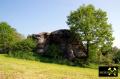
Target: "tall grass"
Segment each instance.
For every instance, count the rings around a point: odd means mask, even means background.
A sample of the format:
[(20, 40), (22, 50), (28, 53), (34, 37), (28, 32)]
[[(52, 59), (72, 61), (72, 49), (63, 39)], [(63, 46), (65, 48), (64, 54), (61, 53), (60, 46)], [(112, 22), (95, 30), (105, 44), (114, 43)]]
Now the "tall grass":
[(46, 63), (34, 61), (22, 59), (17, 59), (9, 57), (6, 55), (0, 55), (0, 79), (120, 79), (120, 77), (116, 78), (102, 78), (98, 77), (98, 69), (84, 68), (78, 67), (74, 67), (65, 65), (61, 65), (52, 63)]

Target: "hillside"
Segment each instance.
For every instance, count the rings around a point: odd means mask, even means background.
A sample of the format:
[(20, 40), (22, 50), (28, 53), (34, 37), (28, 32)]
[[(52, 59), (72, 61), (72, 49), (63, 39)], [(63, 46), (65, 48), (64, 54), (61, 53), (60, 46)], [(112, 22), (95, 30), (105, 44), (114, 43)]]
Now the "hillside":
[[(1, 56), (0, 54), (0, 79), (98, 79), (98, 71), (97, 69), (83, 68), (78, 67), (74, 67), (63, 65), (53, 64), (51, 63), (47, 63), (32, 61), (20, 59), (11, 58), (6, 56), (7, 55), (2, 54)], [(99, 79), (101, 79), (100, 77)], [(113, 79), (112, 77), (111, 79)], [(116, 79), (115, 77), (114, 79)]]

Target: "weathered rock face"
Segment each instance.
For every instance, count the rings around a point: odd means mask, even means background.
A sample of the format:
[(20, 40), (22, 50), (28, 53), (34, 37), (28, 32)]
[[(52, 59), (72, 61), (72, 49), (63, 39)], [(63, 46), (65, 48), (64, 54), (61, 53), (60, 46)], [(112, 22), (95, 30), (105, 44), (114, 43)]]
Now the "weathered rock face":
[(69, 30), (65, 29), (60, 29), (62, 30), (58, 30), (50, 33), (45, 32), (37, 34), (33, 34), (33, 36), (36, 40), (37, 38), (37, 53), (44, 54), (45, 54), (46, 51), (47, 53), (48, 45), (51, 44), (55, 44), (59, 45), (60, 50), (64, 53), (64, 56), (71, 60), (75, 58), (78, 58), (87, 57), (87, 55), (85, 47), (84, 47), (82, 42), (75, 37), (77, 36), (73, 36), (73, 32), (72, 34)]

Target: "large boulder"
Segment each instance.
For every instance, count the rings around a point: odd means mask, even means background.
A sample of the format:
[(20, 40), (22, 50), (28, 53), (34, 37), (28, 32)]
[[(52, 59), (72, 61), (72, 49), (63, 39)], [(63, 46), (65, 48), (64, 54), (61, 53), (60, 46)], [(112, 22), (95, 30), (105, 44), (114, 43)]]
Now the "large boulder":
[(69, 30), (65, 29), (60, 29), (62, 30), (57, 30), (50, 33), (46, 32), (43, 32), (38, 34), (34, 34), (32, 35), (35, 40), (36, 38), (37, 42), (37, 53), (39, 53), (43, 55), (47, 52), (48, 46), (48, 45), (52, 44), (56, 44), (60, 47), (59, 48), (63, 53), (65, 57), (71, 60), (75, 58), (80, 58), (87, 57), (87, 54), (86, 49), (83, 44), (81, 40), (77, 39), (79, 38)]

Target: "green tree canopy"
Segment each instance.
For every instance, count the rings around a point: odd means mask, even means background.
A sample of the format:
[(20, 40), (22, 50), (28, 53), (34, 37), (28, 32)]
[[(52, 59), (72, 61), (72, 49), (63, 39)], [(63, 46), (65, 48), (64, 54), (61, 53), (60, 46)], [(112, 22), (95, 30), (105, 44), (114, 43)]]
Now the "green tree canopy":
[(78, 34), (79, 34), (80, 40), (84, 41), (83, 42), (86, 46), (88, 50), (87, 49), (88, 54), (92, 49), (93, 51), (93, 46), (95, 50), (96, 47), (97, 50), (94, 51), (98, 52), (99, 49), (100, 52), (101, 48), (103, 52), (103, 50), (106, 51), (106, 49), (110, 49), (112, 45), (113, 38), (112, 33), (112, 28), (111, 24), (108, 23), (107, 13), (104, 11), (100, 9), (96, 9), (93, 5), (82, 5), (81, 7), (76, 10), (71, 12), (69, 16), (67, 16), (67, 23), (69, 26), (71, 30), (72, 31)]
[(0, 25), (0, 50), (4, 50), (4, 52), (8, 51), (9, 50), (11, 45), (16, 42), (21, 40), (22, 39), (22, 35), (20, 34), (13, 28), (5, 22), (1, 22)]

